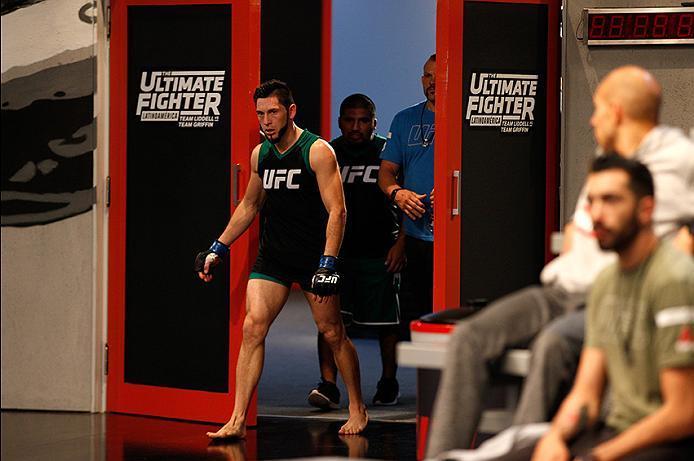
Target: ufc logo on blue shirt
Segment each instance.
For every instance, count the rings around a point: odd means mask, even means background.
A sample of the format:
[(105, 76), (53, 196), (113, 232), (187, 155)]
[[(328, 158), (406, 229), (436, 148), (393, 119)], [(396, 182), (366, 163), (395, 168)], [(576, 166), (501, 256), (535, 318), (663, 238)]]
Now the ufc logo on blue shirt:
[(363, 183), (376, 183), (378, 178), (379, 165), (368, 166), (360, 165), (358, 166), (344, 166), (341, 171), (343, 183), (354, 183), (361, 176)]
[(301, 173), (301, 169), (290, 169), (292, 170), (280, 169), (274, 170), (266, 169), (263, 173), (263, 185), (264, 189), (280, 189), (283, 183), (286, 183), (286, 189), (299, 189), (300, 185), (294, 182), (296, 176), (297, 176)]

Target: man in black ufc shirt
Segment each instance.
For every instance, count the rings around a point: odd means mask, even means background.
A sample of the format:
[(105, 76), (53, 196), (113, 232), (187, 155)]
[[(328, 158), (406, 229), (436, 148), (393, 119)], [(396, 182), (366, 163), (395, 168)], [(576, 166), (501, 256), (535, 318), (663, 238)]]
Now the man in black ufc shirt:
[(246, 432), (246, 413), (251, 396), (259, 381), (263, 364), (265, 338), (271, 324), (285, 304), (292, 282), (300, 283), (308, 301), (319, 332), (327, 342), (346, 385), (349, 396), (349, 419), (340, 429), (340, 434), (356, 434), (363, 431), (369, 419), (361, 394), (358, 358), (354, 346), (347, 337), (340, 315), (338, 292), (340, 279), (337, 269), (337, 260), (345, 225), (345, 209), (343, 189), (335, 155), (328, 143), (293, 124), (297, 109), (288, 86), (276, 79), (259, 85), (254, 94), (258, 119), (266, 140), (254, 148), (251, 155), (251, 174), (245, 195), (222, 234), (207, 251), (200, 253), (196, 259), (196, 270), (205, 282), (212, 280), (211, 269), (228, 255), (228, 248), (250, 225), (262, 207), (265, 219), (258, 257), (251, 273), (247, 288), (247, 310), (243, 327), (243, 336), (236, 372), (236, 389), (234, 409), (229, 422), (216, 432), (206, 434), (212, 438), (243, 438)]
[[(375, 134), (376, 122), (376, 110), (373, 102), (367, 95), (353, 94), (344, 99), (340, 107), (338, 122), (342, 135), (332, 141), (341, 171), (347, 210), (347, 222), (340, 258), (342, 275), (341, 302), (343, 313), (353, 324), (378, 327), (382, 367), (382, 374), (372, 401), (376, 405), (394, 405), (398, 403), (399, 387), (396, 377), (396, 347), (400, 317), (398, 296), (399, 272), (404, 262), (404, 233), (398, 234), (398, 212), (378, 186), (380, 155), (384, 148), (386, 139)], [(328, 346), (319, 334), (318, 348), (321, 374), (321, 382), (309, 393), (308, 400), (311, 405), (324, 409), (338, 408), (340, 393), (335, 383), (337, 370)]]

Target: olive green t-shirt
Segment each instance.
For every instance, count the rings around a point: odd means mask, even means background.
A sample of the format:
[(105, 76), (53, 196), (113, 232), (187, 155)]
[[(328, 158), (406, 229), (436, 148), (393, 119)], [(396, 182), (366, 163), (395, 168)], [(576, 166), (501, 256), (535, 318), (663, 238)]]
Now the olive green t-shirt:
[(668, 243), (659, 243), (654, 252), (639, 267), (625, 272), (615, 263), (604, 270), (597, 278), (590, 293), (587, 310), (586, 346), (602, 349), (606, 356), (608, 377), (611, 389), (612, 405), (606, 421), (607, 425), (622, 431), (658, 409), (662, 404), (659, 372), (665, 368), (694, 367), (694, 261), (692, 257), (675, 249)]

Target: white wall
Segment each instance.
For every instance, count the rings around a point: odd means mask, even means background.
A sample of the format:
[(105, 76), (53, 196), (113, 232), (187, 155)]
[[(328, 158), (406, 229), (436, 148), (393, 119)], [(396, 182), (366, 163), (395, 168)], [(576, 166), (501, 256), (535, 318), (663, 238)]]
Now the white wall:
[(2, 408), (90, 411), (92, 403), (92, 357), (94, 347), (92, 343), (93, 320), (92, 315), (92, 244), (93, 238), (92, 213), (86, 213), (48, 225), (23, 228), (4, 227), (2, 231), (2, 383)]
[(333, 118), (331, 133), (333, 137), (338, 136), (337, 118), (341, 101), (350, 94), (358, 92), (366, 94), (377, 104), (378, 132), (383, 135), (387, 133), (394, 115), (402, 109), (424, 99), (420, 80), (423, 65), (429, 56), (435, 52), (436, 34), (436, 0), (333, 0), (332, 25), (332, 90), (331, 111)]
[[(26, 123), (38, 143), (22, 142), (2, 152), (3, 160), (26, 173), (2, 172), (20, 179), (3, 180), (3, 199), (21, 203), (21, 212), (14, 212), (14, 207), (3, 208), (1, 304), (2, 345), (1, 350), (1, 408), (92, 411), (101, 408), (100, 374), (101, 370), (101, 313), (95, 309), (95, 220), (93, 208), (93, 172), (83, 166), (92, 164), (94, 147), (92, 98), (95, 90), (94, 47), (95, 43), (94, 6), (89, 0), (45, 0), (2, 15), (2, 79), (3, 133), (24, 132)], [(10, 115), (31, 109), (34, 104), (48, 106), (75, 127), (59, 133), (53, 129), (53, 120), (39, 117), (28, 121)], [(31, 207), (31, 203), (72, 205), (52, 211), (41, 211)], [(72, 118), (77, 111), (60, 105), (61, 101), (80, 101), (78, 118)], [(51, 169), (35, 168), (47, 162)], [(6, 125), (8, 119), (19, 126)]]

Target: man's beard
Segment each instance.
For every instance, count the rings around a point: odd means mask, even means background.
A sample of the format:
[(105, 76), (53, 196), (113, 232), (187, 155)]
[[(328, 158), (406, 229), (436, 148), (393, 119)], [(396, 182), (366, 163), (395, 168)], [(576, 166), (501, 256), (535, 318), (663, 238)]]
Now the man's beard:
[(427, 88), (424, 92), (425, 97), (427, 101), (432, 103), (433, 104), (434, 104), (435, 98), (435, 92), (430, 98), (429, 93), (429, 89), (431, 88)]
[(359, 136), (359, 141), (355, 141), (350, 135), (352, 133), (348, 133), (348, 135), (344, 137), (347, 141), (347, 143), (353, 146), (362, 146), (367, 144), (373, 140), (375, 135), (375, 131), (372, 131), (370, 135), (366, 136)]
[[(277, 135), (275, 139), (274, 140), (269, 137), (270, 136), (265, 135), (266, 139), (272, 144), (276, 144), (282, 139), (288, 128), (288, 122), (286, 122), (284, 126), (279, 130), (277, 131)], [(265, 133), (264, 130), (263, 133)]]
[(619, 253), (627, 249), (632, 244), (642, 227), (639, 223), (635, 213), (629, 222), (627, 227), (614, 236), (613, 242), (602, 242), (598, 239), (598, 244), (602, 250), (611, 250)]

